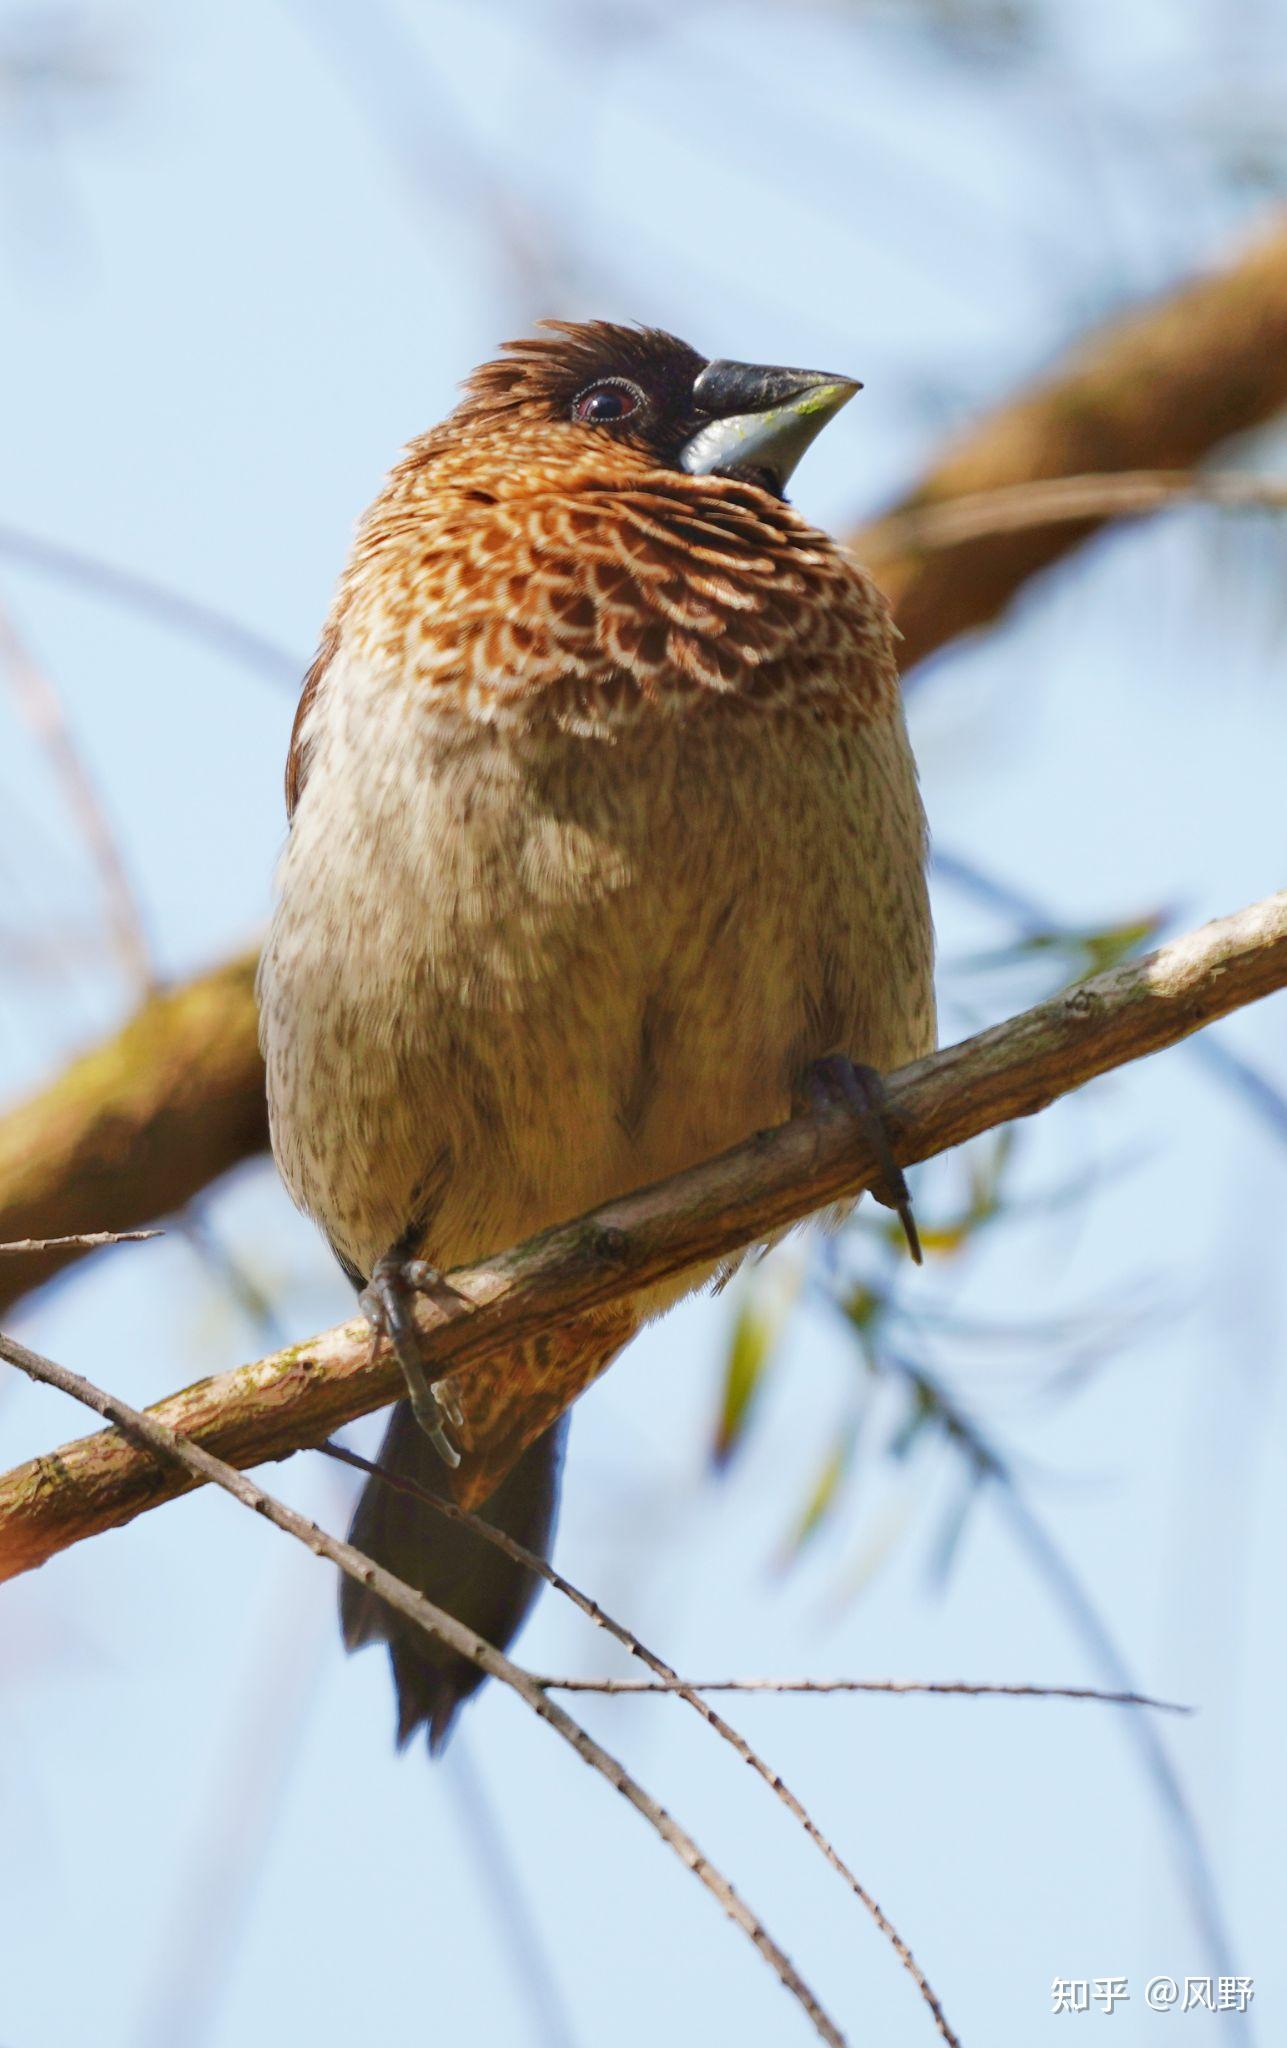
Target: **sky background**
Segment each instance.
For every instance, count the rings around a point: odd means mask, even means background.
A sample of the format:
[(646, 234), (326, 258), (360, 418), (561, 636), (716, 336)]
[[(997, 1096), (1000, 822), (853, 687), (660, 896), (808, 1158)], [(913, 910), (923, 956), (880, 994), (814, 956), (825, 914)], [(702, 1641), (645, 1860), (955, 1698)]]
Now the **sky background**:
[[(266, 917), (292, 705), (355, 520), (400, 444), (444, 413), (464, 372), (543, 312), (647, 319), (716, 354), (846, 369), (867, 387), (807, 457), (793, 495), (809, 518), (845, 528), (890, 501), (940, 445), (1096, 321), (1226, 256), (1267, 221), (1287, 185), (1287, 8), (1277, 0), (901, 0), (901, 5), (411, 4), (299, 0), (170, 8), (0, 5), (0, 522), (151, 577), (232, 616), (283, 653), (252, 664), (0, 556), (0, 601), (56, 688), (136, 885), (159, 971), (178, 978), (251, 941)], [(1130, 1718), (1109, 1706), (951, 1699), (763, 1698), (729, 1706), (906, 1935), (969, 2048), (1022, 2048), (1048, 2038), (1269, 2044), (1283, 2037), (1282, 1746), (1287, 1146), (1186, 1048), (1101, 1082), (1025, 1131), (1005, 1220), (899, 1287), (908, 1348), (1007, 1451), (1024, 1500), (1145, 1688), (1201, 1710), (1154, 1722), (1194, 1809), (1237, 1968), (1257, 1981), (1251, 2021), (1143, 2011), (1146, 1979), (1218, 1970)], [(340, 1654), (330, 1570), (224, 1498), (197, 1495), (4, 1587), (0, 1639), (0, 2022), (1, 2048), (220, 2048), (466, 2038), (491, 2048), (808, 2040), (803, 2016), (654, 1836), (510, 1696), (487, 1689), (441, 1765), (395, 1751), (384, 1660)], [(1002, 1497), (978, 1496), (945, 1572), (935, 1565), (964, 1484), (959, 1458), (932, 1432), (895, 1458), (901, 1388), (869, 1382), (811, 1267), (740, 1453), (717, 1479), (708, 1456), (738, 1294), (691, 1303), (646, 1333), (576, 1410), (557, 1562), (683, 1671), (1103, 1683), (1103, 1671)], [(909, 710), (936, 842), (1082, 924), (1164, 910), (1178, 929), (1265, 895), (1283, 880), (1283, 540), (1270, 520), (1188, 510), (1102, 539), (1026, 592), (1003, 624), (917, 677)], [(728, 1871), (856, 2042), (930, 2043), (934, 2028), (890, 1948), (764, 1788), (677, 1701), (569, 1702)], [(133, 997), (106, 935), (101, 884), (43, 750), (0, 687), (0, 1092), (16, 1096), (129, 1012)], [(13, 1315), (13, 1333), (139, 1404), (271, 1343), (181, 1232), (90, 1264)], [(281, 1333), (301, 1336), (351, 1312), (347, 1285), (260, 1161), (200, 1205), (213, 1238), (267, 1292)], [(1014, 934), (941, 877), (936, 886), (945, 1036), (1003, 1016), (1050, 985), (1048, 973), (971, 966)], [(0, 1383), (0, 1454), (6, 1467), (89, 1426), (69, 1402), (8, 1375)], [(547, 1594), (519, 1652), (539, 1671), (618, 1672), (619, 1653)], [(355, 1490), (336, 1466), (298, 1457), (266, 1482), (341, 1531)], [(859, 1449), (830, 1517), (793, 1562), (788, 1537), (832, 1448), (852, 1425)], [(1231, 1018), (1218, 1037), (1287, 1087), (1281, 1003)], [(1130, 2005), (1055, 2020), (1051, 1978), (1127, 1976)], [(966, 1164), (950, 1160), (919, 1181), (923, 1215), (958, 1203)], [(1281, 476), (1287, 450), (1268, 434), (1228, 458)], [(769, 1291), (806, 1270), (798, 1244), (781, 1257)], [(882, 1274), (869, 1238), (840, 1256)]]

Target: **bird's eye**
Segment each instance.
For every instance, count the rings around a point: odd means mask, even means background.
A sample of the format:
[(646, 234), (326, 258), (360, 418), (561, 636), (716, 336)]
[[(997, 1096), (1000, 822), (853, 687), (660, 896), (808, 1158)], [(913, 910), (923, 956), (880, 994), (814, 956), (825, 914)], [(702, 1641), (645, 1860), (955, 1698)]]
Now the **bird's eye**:
[(573, 404), (572, 417), (578, 422), (596, 424), (611, 423), (628, 417), (637, 411), (642, 403), (641, 394), (631, 385), (613, 382), (598, 385), (582, 393)]

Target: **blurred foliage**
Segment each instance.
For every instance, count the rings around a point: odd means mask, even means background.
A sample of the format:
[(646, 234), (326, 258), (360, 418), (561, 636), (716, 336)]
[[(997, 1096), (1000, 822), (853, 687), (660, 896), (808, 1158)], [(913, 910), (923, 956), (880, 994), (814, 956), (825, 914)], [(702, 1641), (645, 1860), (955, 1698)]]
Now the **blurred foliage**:
[(1052, 961), (1063, 985), (1107, 971), (1137, 956), (1153, 944), (1171, 920), (1170, 912), (1152, 912), (1100, 927), (1065, 924), (1025, 931), (1003, 947), (973, 957), (961, 963), (962, 972), (987, 971), (1035, 962)]
[(768, 1267), (755, 1265), (743, 1281), (733, 1316), (719, 1408), (710, 1456), (714, 1469), (723, 1469), (738, 1448), (754, 1416), (765, 1381), (795, 1301), (801, 1277), (799, 1266), (784, 1255)]
[[(1025, 1221), (1084, 1203), (1101, 1177), (1102, 1166), (1046, 1190), (1016, 1187), (1020, 1131), (1011, 1124), (922, 1171), (916, 1201), (919, 1229), (934, 1285), (912, 1305), (903, 1295), (907, 1251), (899, 1223), (871, 1203), (862, 1203), (838, 1238), (816, 1240), (807, 1265), (782, 1286), (776, 1265), (752, 1267), (743, 1277), (724, 1358), (710, 1460), (714, 1472), (725, 1472), (748, 1440), (794, 1315), (802, 1305), (822, 1305), (838, 1317), (853, 1345), (856, 1377), (852, 1398), (833, 1425), (805, 1496), (790, 1513), (777, 1556), (784, 1567), (851, 1509), (865, 1458), (909, 1469), (922, 1450), (938, 1444), (960, 1469), (932, 1544), (931, 1577), (941, 1585), (949, 1573), (981, 1484), (1007, 1475), (1006, 1460), (968, 1417), (952, 1388), (954, 1373), (973, 1347), (1022, 1349), (1025, 1382), (1055, 1400), (1082, 1386), (1088, 1369), (1129, 1341), (1133, 1318), (1128, 1306), (1003, 1328), (973, 1323), (958, 1299), (982, 1244), (1013, 1217)], [(1111, 968), (1147, 949), (1169, 920), (1163, 912), (1140, 914), (1102, 925), (1034, 921), (1026, 898), (1006, 900), (1003, 886), (996, 893), (1015, 933), (1006, 943), (957, 963), (956, 974), (997, 977), (1035, 963), (1056, 988)], [(843, 1574), (846, 1599), (865, 1585), (916, 1516), (912, 1497), (864, 1539)], [(918, 1463), (928, 1493), (935, 1461)]]

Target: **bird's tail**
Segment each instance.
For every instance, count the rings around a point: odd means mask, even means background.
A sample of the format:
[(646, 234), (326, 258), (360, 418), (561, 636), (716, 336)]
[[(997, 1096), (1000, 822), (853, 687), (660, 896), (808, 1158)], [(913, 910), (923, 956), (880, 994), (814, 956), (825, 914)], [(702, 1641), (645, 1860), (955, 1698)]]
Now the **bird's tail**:
[[(517, 1632), (542, 1582), (472, 1531), (440, 1515), (427, 1503), (372, 1477), (362, 1493), (348, 1537), (355, 1546), (502, 1650)], [(483, 1672), (394, 1612), (377, 1595), (346, 1577), (341, 1583), (340, 1604), (345, 1644), (350, 1651), (377, 1639), (388, 1643), (398, 1699), (398, 1744), (404, 1746), (424, 1721), (432, 1754), (442, 1751), (459, 1707), (483, 1683)], [(481, 1508), (481, 1516), (531, 1550), (546, 1556), (553, 1536), (567, 1427), (565, 1415), (525, 1450)], [(395, 1408), (379, 1455), (380, 1468), (449, 1501), (451, 1495), (442, 1461), (403, 1400)]]

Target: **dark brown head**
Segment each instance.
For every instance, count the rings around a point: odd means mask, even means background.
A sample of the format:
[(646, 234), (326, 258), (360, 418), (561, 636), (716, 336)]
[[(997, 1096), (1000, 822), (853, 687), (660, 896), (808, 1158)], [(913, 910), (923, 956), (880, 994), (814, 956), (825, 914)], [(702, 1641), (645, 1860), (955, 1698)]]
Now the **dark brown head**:
[(639, 453), (657, 465), (696, 475), (730, 476), (754, 482), (781, 497), (795, 465), (818, 432), (860, 386), (854, 380), (833, 374), (704, 358), (688, 344), (660, 330), (609, 323), (549, 321), (539, 335), (506, 344), (500, 358), (479, 368), (469, 379), (453, 422), (484, 430), (516, 423), (560, 423)]

